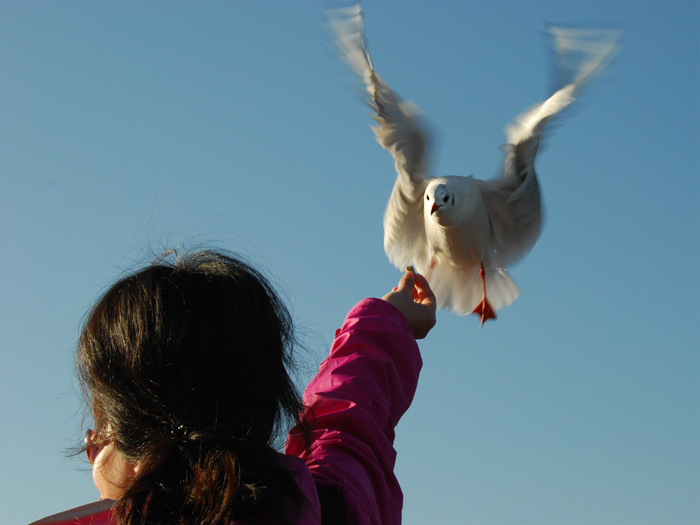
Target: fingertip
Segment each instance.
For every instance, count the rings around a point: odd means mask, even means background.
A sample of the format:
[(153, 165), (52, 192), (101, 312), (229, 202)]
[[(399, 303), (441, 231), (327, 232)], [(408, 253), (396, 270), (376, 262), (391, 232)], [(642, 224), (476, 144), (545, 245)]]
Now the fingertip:
[(402, 291), (408, 288), (412, 290), (415, 286), (415, 275), (412, 273), (407, 271), (401, 278), (398, 287), (398, 291)]
[(428, 281), (425, 277), (425, 276), (418, 274), (415, 275), (416, 279), (416, 284), (422, 289), (427, 290), (431, 290)]

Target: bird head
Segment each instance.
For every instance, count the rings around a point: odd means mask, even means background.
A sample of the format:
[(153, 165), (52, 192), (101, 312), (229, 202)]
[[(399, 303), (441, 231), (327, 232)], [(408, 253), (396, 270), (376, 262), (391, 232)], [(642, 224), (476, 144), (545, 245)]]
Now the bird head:
[(440, 222), (440, 219), (449, 215), (455, 204), (455, 195), (444, 183), (429, 185), (425, 193), (425, 198), (424, 207), (426, 216), (435, 221)]

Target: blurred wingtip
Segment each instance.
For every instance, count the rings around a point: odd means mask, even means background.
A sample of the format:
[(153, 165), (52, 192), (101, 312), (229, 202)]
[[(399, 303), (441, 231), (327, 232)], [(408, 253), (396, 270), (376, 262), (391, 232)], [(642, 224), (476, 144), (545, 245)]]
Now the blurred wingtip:
[(575, 85), (577, 92), (581, 86), (602, 75), (605, 70), (609, 67), (621, 50), (624, 31), (621, 27), (613, 27), (609, 25), (595, 24), (571, 26), (549, 23), (545, 32), (553, 58), (554, 69), (553, 74), (554, 91), (570, 84)]
[(326, 17), (324, 26), (328, 35), (332, 39), (339, 54), (348, 66), (367, 84), (369, 80), (367, 76), (374, 68), (369, 54), (369, 50), (365, 35), (364, 20), (362, 7), (359, 2), (334, 2), (335, 7), (330, 7), (324, 10)]

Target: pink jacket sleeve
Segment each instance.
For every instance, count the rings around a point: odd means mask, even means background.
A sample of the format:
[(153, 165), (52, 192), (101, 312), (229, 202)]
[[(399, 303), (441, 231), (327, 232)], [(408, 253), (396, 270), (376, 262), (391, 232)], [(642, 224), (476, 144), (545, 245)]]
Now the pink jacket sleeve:
[(318, 373), (305, 390), (304, 403), (308, 408), (303, 418), (311, 434), (306, 439), (298, 427), (291, 431), (285, 453), (304, 458), (317, 485), (335, 489), (341, 494), (349, 522), (355, 524), (375, 524), (392, 525), (401, 523), (403, 496), (394, 472), (396, 453), (393, 447), (395, 426), (412, 402), (422, 364), (418, 346), (404, 317), (395, 307), (380, 299), (366, 299), (354, 307), (347, 316), (342, 329), (338, 330), (329, 355), (321, 364)]

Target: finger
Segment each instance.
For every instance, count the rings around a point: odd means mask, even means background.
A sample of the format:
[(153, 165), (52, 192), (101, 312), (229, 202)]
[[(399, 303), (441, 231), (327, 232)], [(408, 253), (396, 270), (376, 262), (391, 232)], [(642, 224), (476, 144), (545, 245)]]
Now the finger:
[(415, 287), (415, 283), (418, 276), (418, 274), (412, 265), (406, 266), (406, 272), (405, 276), (413, 276), (413, 283), (411, 289), (411, 297), (414, 302), (420, 302), (419, 296), (417, 291)]
[(407, 290), (413, 291), (416, 279), (414, 272), (406, 272), (401, 278), (398, 285), (397, 290), (399, 293), (403, 292)]
[(414, 302), (419, 303), (421, 302), (421, 296), (419, 288), (417, 285), (417, 278), (415, 282), (414, 280), (414, 284), (411, 295)]
[(418, 296), (421, 300), (426, 299), (435, 299), (434, 293), (430, 287), (428, 282), (426, 278), (422, 275), (416, 274), (415, 279), (415, 286), (414, 286)]

